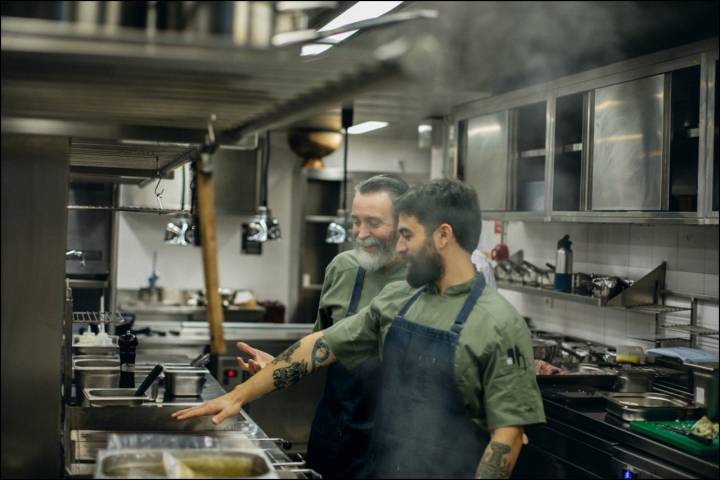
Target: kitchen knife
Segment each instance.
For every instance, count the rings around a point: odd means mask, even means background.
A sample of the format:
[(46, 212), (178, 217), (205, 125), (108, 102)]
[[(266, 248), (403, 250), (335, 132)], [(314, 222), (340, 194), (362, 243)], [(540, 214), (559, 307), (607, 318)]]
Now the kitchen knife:
[(659, 425), (660, 428), (671, 431), (678, 434), (685, 436), (689, 438), (705, 445), (712, 445), (712, 438), (707, 438), (696, 434), (690, 431), (687, 431), (683, 429), (667, 425)]

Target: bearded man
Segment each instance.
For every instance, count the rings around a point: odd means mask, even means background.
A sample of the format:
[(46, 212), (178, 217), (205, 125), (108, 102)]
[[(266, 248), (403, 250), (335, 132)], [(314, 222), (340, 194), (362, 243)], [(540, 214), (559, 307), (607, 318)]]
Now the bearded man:
[[(393, 209), (393, 201), (408, 190), (408, 183), (394, 176), (377, 175), (357, 185), (351, 209), (352, 233), (355, 248), (338, 254), (326, 268), (322, 291), (314, 331), (326, 329), (363, 308), (389, 283), (405, 279), (406, 272), (405, 265), (395, 254), (397, 235), (397, 217)], [(329, 368), (325, 390), (316, 411), (308, 444), (307, 465), (327, 478), (355, 478), (364, 464), (372, 429), (379, 378), (379, 359), (372, 359), (350, 370), (337, 363)], [(274, 359), (270, 355), (240, 341), (237, 348), (249, 355), (250, 359), (236, 358), (242, 369), (254, 374)]]
[(408, 261), (407, 281), (388, 284), (367, 307), (331, 327), (306, 336), (277, 357), (272, 364), (227, 394), (196, 406), (171, 414), (181, 420), (212, 414), (215, 425), (240, 412), (243, 406), (278, 388), (288, 388), (316, 370), (339, 363), (349, 370), (374, 358), (381, 358), (380, 388), (365, 468), (359, 476), (378, 478), (509, 478), (522, 448), (524, 426), (545, 422), (542, 399), (534, 374), (531, 334), (519, 313), (487, 283), (471, 262), (471, 255), (481, 231), (481, 215), (475, 190), (456, 180), (443, 179), (412, 188), (393, 204), (399, 215), (396, 253)]

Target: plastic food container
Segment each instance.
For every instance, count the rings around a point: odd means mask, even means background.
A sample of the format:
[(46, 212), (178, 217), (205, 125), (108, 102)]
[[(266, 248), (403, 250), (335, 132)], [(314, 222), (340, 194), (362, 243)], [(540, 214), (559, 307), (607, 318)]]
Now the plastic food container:
[(618, 346), (616, 356), (616, 363), (623, 363), (640, 364), (644, 363), (644, 352), (642, 348), (643, 347), (622, 345)]

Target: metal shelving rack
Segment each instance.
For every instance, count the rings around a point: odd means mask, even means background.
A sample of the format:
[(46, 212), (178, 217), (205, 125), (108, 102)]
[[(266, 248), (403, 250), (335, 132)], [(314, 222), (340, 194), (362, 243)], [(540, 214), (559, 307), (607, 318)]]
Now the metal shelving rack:
[[(499, 288), (602, 307), (621, 309), (629, 312), (655, 316), (655, 335), (651, 337), (634, 337), (635, 339), (652, 343), (657, 346), (670, 343), (687, 343), (693, 347), (697, 346), (698, 338), (704, 336), (718, 336), (720, 331), (697, 325), (697, 303), (700, 299), (718, 303), (718, 298), (682, 294), (665, 290), (666, 262), (663, 263), (641, 278), (630, 287), (612, 298), (606, 299), (556, 291), (549, 289), (528, 286), (517, 283), (502, 281), (496, 282)], [(664, 315), (690, 311), (689, 323), (664, 322)], [(683, 299), (688, 300), (689, 306), (666, 305), (667, 297)], [(667, 334), (667, 330), (683, 333), (689, 337)]]

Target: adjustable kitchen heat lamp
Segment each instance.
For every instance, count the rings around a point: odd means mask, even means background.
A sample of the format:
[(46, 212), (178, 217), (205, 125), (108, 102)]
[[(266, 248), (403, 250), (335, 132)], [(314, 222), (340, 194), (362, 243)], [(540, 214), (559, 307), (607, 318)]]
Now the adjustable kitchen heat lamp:
[(345, 104), (342, 109), (342, 120), (344, 153), (343, 154), (343, 179), (341, 193), (341, 207), (337, 212), (335, 219), (329, 225), (327, 230), (326, 239), (327, 243), (341, 244), (350, 240), (350, 233), (351, 227), (347, 213), (347, 169), (349, 128), (353, 125), (353, 106)]
[(247, 225), (247, 240), (253, 242), (264, 242), (270, 240), (275, 240), (281, 238), (281, 229), (278, 220), (272, 217), (271, 211), (268, 205), (268, 194), (267, 190), (268, 180), (268, 174), (270, 155), (270, 132), (268, 131), (264, 136), (263, 159), (261, 165), (261, 170), (260, 205), (256, 214)]

